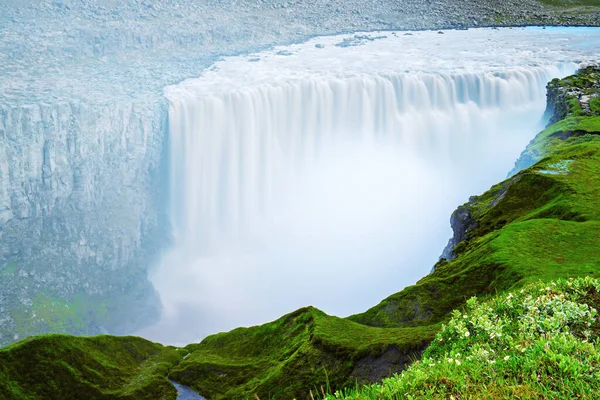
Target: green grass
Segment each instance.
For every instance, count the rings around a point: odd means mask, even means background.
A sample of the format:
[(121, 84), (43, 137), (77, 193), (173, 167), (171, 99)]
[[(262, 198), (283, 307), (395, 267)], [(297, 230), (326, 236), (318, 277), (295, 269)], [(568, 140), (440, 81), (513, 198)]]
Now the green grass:
[(439, 329), (439, 326), (421, 328), (387, 329), (367, 327), (344, 319), (330, 316), (312, 307), (308, 307), (287, 315), (273, 322), (256, 327), (242, 328), (208, 337), (199, 344), (187, 346), (192, 354), (174, 368), (171, 375), (174, 379), (195, 389), (204, 396), (213, 400), (224, 399), (253, 398), (256, 394), (261, 398), (307, 398), (310, 390), (319, 391), (321, 387), (341, 387), (358, 381), (367, 382), (373, 379), (374, 364), (390, 374), (401, 370), (418, 356)]
[(480, 399), (509, 399), (578, 398), (595, 399), (600, 391), (600, 352), (598, 348), (600, 329), (597, 312), (600, 305), (600, 280), (589, 278), (563, 280), (551, 283), (533, 284), (507, 295), (498, 296), (483, 303), (474, 298), (468, 300), (465, 312), (455, 311), (451, 320), (445, 325), (425, 352), (423, 358), (398, 375), (385, 379), (381, 383), (339, 391), (325, 396), (326, 400), (343, 399)]
[(590, 108), (592, 112), (600, 115), (600, 97), (593, 97), (590, 101)]
[(6, 400), (71, 399), (127, 399), (170, 400), (176, 398), (176, 391), (166, 377), (170, 368), (178, 362), (187, 351), (159, 345), (140, 338), (132, 337), (97, 336), (93, 337), (78, 337), (63, 335), (44, 335), (21, 341), (0, 349), (0, 392)]

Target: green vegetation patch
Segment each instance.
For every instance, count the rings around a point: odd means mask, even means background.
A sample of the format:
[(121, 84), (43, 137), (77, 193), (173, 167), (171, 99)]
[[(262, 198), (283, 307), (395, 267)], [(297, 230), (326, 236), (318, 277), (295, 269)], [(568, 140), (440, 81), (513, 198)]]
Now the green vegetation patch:
[(600, 135), (600, 117), (596, 116), (592, 117), (570, 116), (550, 126), (540, 133), (536, 137), (528, 146), (525, 152), (531, 154), (535, 154), (538, 160), (545, 156), (550, 154), (562, 147), (571, 144), (577, 137), (589, 134)]
[(600, 325), (597, 311), (600, 306), (600, 280), (589, 277), (528, 285), (523, 289), (482, 302), (475, 298), (468, 300), (465, 312), (454, 311), (451, 318), (425, 352), (422, 359), (414, 363), (401, 374), (384, 380), (381, 384), (374, 384), (355, 389), (343, 390), (326, 396), (326, 400), (341, 399), (441, 399), (512, 398), (529, 399), (552, 398), (580, 398), (595, 399), (600, 391), (600, 352), (597, 347), (600, 333)]
[(89, 331), (89, 327), (92, 323), (97, 324), (106, 323), (109, 319), (109, 313), (105, 302), (98, 298), (90, 297), (80, 294), (73, 296), (72, 301), (66, 301), (57, 296), (53, 296), (45, 292), (41, 292), (33, 296), (31, 307), (17, 307), (11, 314), (16, 324), (16, 332), (48, 332), (82, 334)]
[(591, 112), (595, 113), (600, 115), (600, 97), (596, 96), (591, 99), (589, 105), (590, 103), (590, 108)]
[(137, 337), (116, 337), (112, 336), (78, 337), (63, 335), (44, 335), (27, 339), (0, 349), (0, 392), (7, 400), (72, 399), (127, 399), (170, 400), (176, 398), (176, 390), (166, 377), (170, 368), (180, 360), (187, 351), (159, 345)]
[(367, 382), (399, 371), (416, 358), (439, 330), (439, 326), (421, 328), (389, 329), (367, 327), (342, 318), (332, 317), (312, 307), (308, 307), (287, 315), (273, 322), (256, 327), (242, 328), (208, 337), (199, 344), (187, 346), (192, 353), (172, 371), (170, 376), (178, 382), (189, 386), (211, 400), (253, 398), (257, 396), (266, 399), (309, 398), (310, 390), (314, 393), (361, 382)]

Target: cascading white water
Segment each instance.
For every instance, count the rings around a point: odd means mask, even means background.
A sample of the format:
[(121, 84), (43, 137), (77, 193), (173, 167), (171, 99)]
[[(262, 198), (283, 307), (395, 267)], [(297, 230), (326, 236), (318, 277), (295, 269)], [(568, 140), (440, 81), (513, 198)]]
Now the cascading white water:
[[(368, 147), (379, 145), (388, 146), (432, 160), (441, 165), (448, 163), (468, 168), (473, 164), (461, 149), (473, 148), (473, 141), (494, 141), (494, 133), (500, 133), (516, 120), (531, 125), (530, 115), (534, 113), (534, 123), (539, 119), (540, 101), (544, 99), (546, 82), (558, 73), (556, 69), (533, 68), (507, 72), (500, 75), (488, 74), (361, 76), (348, 79), (333, 79), (290, 82), (280, 86), (265, 85), (249, 90), (210, 96), (199, 96), (194, 91), (171, 99), (169, 110), (172, 164), (171, 169), (172, 194), (171, 211), (175, 240), (193, 259), (225, 239), (238, 235), (240, 231), (269, 217), (271, 209), (277, 205), (287, 183), (294, 182), (302, 169), (328, 155), (328, 147), (335, 147), (346, 142)], [(509, 135), (500, 141), (511, 140)]]
[[(336, 38), (319, 39), (291, 49), (297, 52), (288, 58), (280, 52), (261, 53), (261, 61), (237, 57), (223, 61), (199, 78), (168, 88), (171, 175), (170, 206), (174, 246), (151, 277), (164, 303), (163, 322), (141, 334), (154, 339), (188, 343), (212, 332), (262, 322), (309, 303), (336, 315), (358, 312), (416, 280), (429, 271), (451, 233), (447, 221), (452, 210), (469, 196), (502, 179), (520, 152), (538, 129), (545, 104), (545, 85), (550, 79), (573, 71), (575, 66), (552, 54), (545, 62), (528, 63), (519, 51), (507, 49), (507, 57), (521, 54), (519, 61), (497, 66), (485, 59), (473, 69), (474, 52), (458, 68), (433, 68), (417, 57), (408, 62), (383, 47), (404, 37), (370, 42), (361, 48), (332, 48), (329, 59), (318, 53), (323, 40), (335, 43)], [(293, 68), (305, 59), (311, 67)], [(379, 65), (364, 69), (372, 57)], [(440, 41), (429, 32), (423, 39)], [(442, 50), (434, 60), (445, 59)], [(484, 43), (489, 33), (478, 39)]]

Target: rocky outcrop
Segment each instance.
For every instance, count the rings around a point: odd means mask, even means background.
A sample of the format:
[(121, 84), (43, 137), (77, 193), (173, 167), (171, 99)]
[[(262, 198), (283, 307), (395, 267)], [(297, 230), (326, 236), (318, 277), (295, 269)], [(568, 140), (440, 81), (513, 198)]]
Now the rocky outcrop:
[(455, 210), (452, 214), (450, 219), (451, 227), (453, 231), (453, 236), (449, 240), (440, 257), (440, 258), (449, 261), (457, 257), (454, 251), (455, 247), (460, 243), (467, 238), (467, 234), (477, 226), (476, 220), (474, 219), (468, 203), (466, 203)]
[[(600, 97), (600, 66), (591, 65), (581, 69), (577, 74), (562, 80), (555, 79), (548, 83), (546, 108), (543, 119), (547, 122), (546, 129), (570, 116), (591, 116), (600, 114), (593, 109), (592, 104), (594, 99)], [(533, 165), (543, 157), (543, 149), (537, 144), (535, 138), (521, 154), (517, 160), (513, 169), (508, 173), (509, 178), (520, 171)], [(559, 130), (553, 134), (564, 140), (575, 132), (568, 130)]]

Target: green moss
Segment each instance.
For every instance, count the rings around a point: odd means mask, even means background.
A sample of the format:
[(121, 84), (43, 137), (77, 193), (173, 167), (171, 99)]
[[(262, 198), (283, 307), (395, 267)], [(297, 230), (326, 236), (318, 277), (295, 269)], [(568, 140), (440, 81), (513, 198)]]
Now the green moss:
[(600, 7), (600, 0), (540, 0), (541, 2), (557, 7), (566, 7), (566, 8), (586, 6), (595, 7)]
[(445, 325), (425, 352), (421, 361), (415, 363), (402, 373), (377, 384), (342, 391), (326, 396), (327, 400), (342, 399), (449, 399), (508, 399), (578, 398), (595, 399), (600, 391), (600, 381), (596, 378), (600, 367), (600, 352), (597, 346), (600, 335), (600, 324), (597, 311), (600, 306), (600, 279), (580, 278), (533, 285), (509, 294), (497, 296), (483, 304), (474, 297), (468, 301), (465, 314), (455, 310), (451, 320)]
[(166, 377), (170, 368), (180, 360), (183, 355), (181, 351), (150, 342), (140, 338), (103, 336), (91, 337), (77, 337), (62, 335), (45, 335), (24, 340), (4, 348), (0, 349), (0, 393), (7, 394), (5, 398), (9, 400), (58, 399), (64, 400), (73, 399), (176, 399), (176, 391)]
[(199, 344), (187, 346), (192, 354), (171, 371), (171, 376), (177, 381), (195, 388), (200, 393), (210, 399), (225, 399), (254, 398), (255, 394), (262, 398), (308, 398), (310, 390), (331, 387), (337, 388), (359, 381), (368, 381), (372, 378), (368, 369), (378, 362), (388, 375), (403, 368), (411, 359), (408, 355), (418, 356), (440, 327), (397, 329), (370, 328), (341, 318), (329, 316), (311, 306), (287, 315), (273, 322), (256, 327), (242, 328), (208, 337)]
[(535, 161), (538, 161), (544, 157), (551, 154), (560, 148), (577, 142), (578, 138), (587, 134), (592, 134), (596, 135), (600, 134), (600, 117), (568, 117), (547, 128), (538, 135), (527, 147), (524, 153), (532, 155)]
[(16, 334), (24, 336), (33, 332), (42, 332), (67, 333), (83, 335), (91, 330), (98, 330), (97, 326), (101, 326), (110, 320), (110, 306), (105, 299), (92, 296), (86, 296), (81, 293), (71, 296), (70, 300), (66, 300), (47, 292), (38, 292), (31, 299), (31, 303), (26, 305), (21, 304), (13, 307), (10, 314), (14, 321)]
[(32, 303), (31, 307), (16, 308), (11, 314), (16, 323), (17, 332), (34, 332), (47, 331), (59, 333), (83, 333), (88, 331), (88, 326), (93, 323), (101, 325), (108, 320), (108, 312), (105, 303), (93, 298), (88, 298), (81, 294), (74, 295), (72, 301), (66, 301), (58, 297), (42, 292), (35, 295), (32, 299)]

